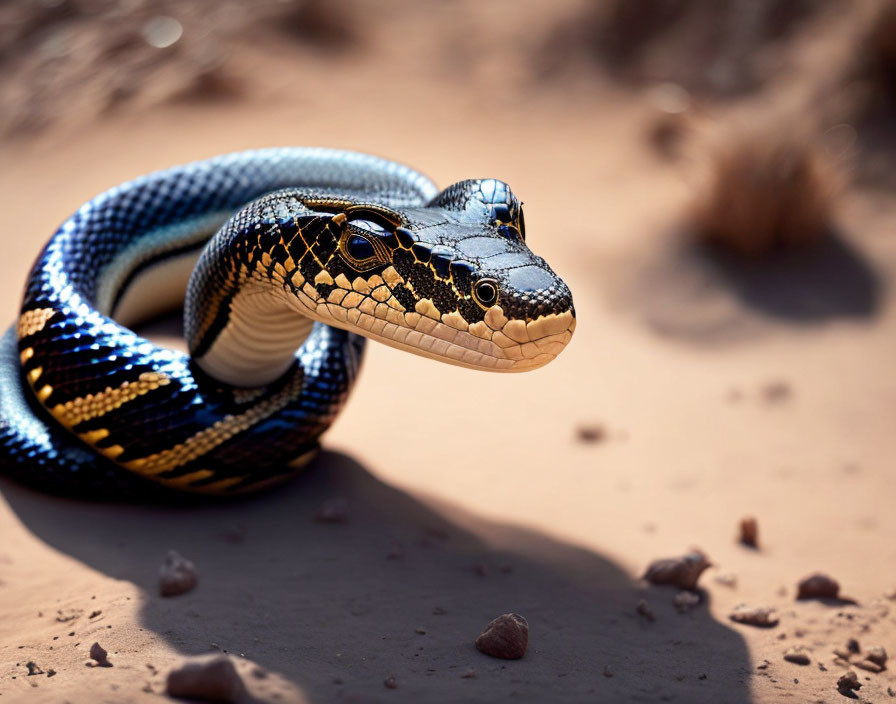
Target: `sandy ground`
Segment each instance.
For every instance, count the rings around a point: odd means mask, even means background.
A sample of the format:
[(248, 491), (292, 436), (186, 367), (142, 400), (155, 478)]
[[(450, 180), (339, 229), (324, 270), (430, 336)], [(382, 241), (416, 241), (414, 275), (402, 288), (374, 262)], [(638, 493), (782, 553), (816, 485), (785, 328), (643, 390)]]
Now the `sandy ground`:
[[(671, 234), (693, 184), (651, 151), (644, 137), (653, 114), (643, 101), (605, 86), (582, 91), (571, 81), (543, 87), (537, 100), (502, 92), (493, 100), (444, 100), (466, 79), (449, 73), (428, 84), (410, 74), (393, 94), (376, 90), (378, 67), (341, 72), (338, 90), (320, 76), (276, 75), (241, 103), (177, 104), (106, 115), (94, 123), (62, 122), (41, 135), (1, 145), (0, 319), (13, 320), (27, 267), (56, 224), (93, 194), (144, 171), (231, 150), (277, 144), (317, 144), (361, 149), (413, 164), (444, 184), (485, 174), (506, 179), (525, 202), (530, 245), (564, 277), (574, 292), (579, 324), (571, 346), (549, 367), (523, 376), (490, 375), (462, 370), (371, 344), (358, 390), (325, 441), (326, 451), (310, 472), (282, 490), (231, 504), (172, 508), (93, 504), (55, 498), (0, 480), (0, 701), (141, 702), (164, 700), (164, 674), (185, 657), (224, 651), (232, 655), (254, 696), (263, 701), (642, 701), (715, 702), (840, 701), (833, 650), (851, 639), (896, 650), (896, 619), (886, 594), (896, 585), (893, 496), (896, 312), (889, 284), (896, 272), (896, 204), (881, 192), (851, 190), (839, 209), (837, 239), (820, 252), (767, 270), (722, 267), (675, 248)], [(682, 615), (673, 606), (674, 591), (637, 581), (652, 559), (680, 554), (693, 545), (704, 549), (716, 565), (701, 577), (703, 603)], [(496, 661), (476, 651), (471, 642), (489, 620), (511, 610), (528, 618), (530, 649), (521, 661)], [(170, 548), (196, 562), (200, 586), (188, 595), (164, 600), (157, 593), (158, 567)], [(818, 569), (838, 578), (852, 603), (796, 602), (795, 582)], [(743, 603), (777, 607), (781, 624), (763, 630), (729, 622), (731, 608)], [(860, 671), (862, 701), (886, 701), (896, 676)], [(348, 500), (349, 521), (336, 525), (313, 522), (316, 507), (335, 495)], [(761, 550), (744, 549), (734, 538), (743, 515), (759, 518)], [(109, 651), (113, 668), (88, 667), (88, 649), (97, 640)], [(785, 663), (782, 653), (797, 643), (810, 649), (811, 665)], [(592, 445), (576, 439), (580, 425), (602, 425), (607, 438)], [(273, 99), (299, 77), (311, 101)], [(657, 614), (652, 624), (634, 612), (640, 598)], [(26, 676), (28, 660), (56, 675)], [(735, 575), (736, 587), (715, 581), (719, 574)]]

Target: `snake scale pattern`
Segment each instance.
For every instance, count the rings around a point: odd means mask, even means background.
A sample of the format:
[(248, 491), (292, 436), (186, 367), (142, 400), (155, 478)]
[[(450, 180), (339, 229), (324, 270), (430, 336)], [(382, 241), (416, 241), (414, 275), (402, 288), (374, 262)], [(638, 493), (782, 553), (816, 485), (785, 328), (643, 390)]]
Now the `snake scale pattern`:
[[(464, 367), (495, 371), (522, 371), (546, 365), (568, 344), (576, 324), (570, 289), (526, 244), (522, 206), (506, 184), (494, 179), (466, 180), (439, 191), (429, 179), (403, 165), (359, 153), (313, 148), (279, 148), (230, 154), (147, 175), (96, 196), (63, 223), (40, 254), (28, 278), (19, 320), (0, 340), (0, 468), (43, 491), (107, 497), (139, 495), (158, 487), (215, 494), (240, 493), (283, 481), (313, 458), (321, 436), (341, 409), (358, 374), (366, 338)], [(188, 354), (157, 346), (130, 328), (182, 305)]]

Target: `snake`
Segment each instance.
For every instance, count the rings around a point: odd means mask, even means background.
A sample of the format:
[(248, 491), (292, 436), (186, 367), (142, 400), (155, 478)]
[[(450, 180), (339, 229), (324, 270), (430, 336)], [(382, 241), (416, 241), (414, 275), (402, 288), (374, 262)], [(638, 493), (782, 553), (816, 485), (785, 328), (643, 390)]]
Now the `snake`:
[[(5, 474), (44, 490), (62, 494), (112, 497), (146, 495), (157, 489), (216, 495), (240, 494), (280, 483), (308, 465), (320, 449), (320, 439), (342, 409), (357, 378), (367, 339), (461, 367), (498, 372), (530, 371), (551, 362), (569, 343), (577, 322), (570, 289), (527, 245), (522, 204), (504, 181), (470, 178), (441, 189), (419, 171), (389, 160), (357, 152), (313, 147), (282, 147), (231, 153), (155, 172), (118, 185), (86, 202), (54, 232), (29, 273), (19, 316), (0, 341), (0, 466)], [(181, 308), (186, 352), (161, 346), (133, 331), (141, 324)], [(395, 377), (393, 398), (382, 398), (371, 419), (401, 433), (401, 415), (412, 412), (398, 400), (420, 380)]]

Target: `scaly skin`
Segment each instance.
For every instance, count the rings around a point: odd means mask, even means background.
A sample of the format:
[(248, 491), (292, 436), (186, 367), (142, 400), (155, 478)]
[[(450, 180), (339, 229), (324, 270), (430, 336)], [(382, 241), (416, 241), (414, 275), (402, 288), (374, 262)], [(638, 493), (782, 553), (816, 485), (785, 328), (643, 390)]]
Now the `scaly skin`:
[[(328, 150), (280, 149), (230, 155), (153, 174), (121, 186), (89, 202), (61, 226), (38, 259), (28, 281), (20, 319), (0, 344), (0, 441), (7, 470), (50, 491), (112, 495), (141, 490), (141, 479), (175, 489), (219, 493), (248, 491), (283, 479), (313, 456), (319, 438), (342, 408), (358, 372), (365, 337), (457, 365), (496, 371), (522, 371), (544, 365), (562, 350), (574, 331), (575, 319), (569, 288), (525, 245), (521, 206), (505, 184), (491, 179), (461, 182), (439, 193), (427, 179), (405, 167), (369, 156)], [(190, 356), (153, 345), (116, 321), (134, 280), (204, 245), (186, 293), (185, 326)]]

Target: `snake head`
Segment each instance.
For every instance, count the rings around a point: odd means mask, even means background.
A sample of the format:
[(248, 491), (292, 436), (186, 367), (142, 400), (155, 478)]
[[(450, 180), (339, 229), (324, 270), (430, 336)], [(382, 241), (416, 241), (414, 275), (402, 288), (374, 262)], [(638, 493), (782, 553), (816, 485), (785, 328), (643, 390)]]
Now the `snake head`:
[(570, 290), (545, 261), (527, 247), (522, 206), (507, 184), (494, 179), (466, 180), (448, 187), (423, 207), (387, 207), (380, 204), (322, 198), (304, 200), (308, 209), (330, 211), (325, 246), (318, 243), (314, 264), (302, 253), (306, 266), (301, 294), (306, 306), (312, 305), (317, 319), (402, 349), (462, 366), (493, 371), (523, 371), (540, 367), (554, 359), (570, 340), (575, 327), (575, 314)]

